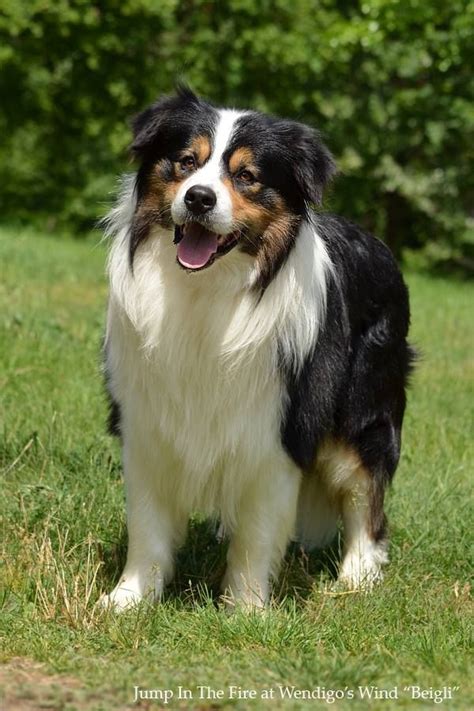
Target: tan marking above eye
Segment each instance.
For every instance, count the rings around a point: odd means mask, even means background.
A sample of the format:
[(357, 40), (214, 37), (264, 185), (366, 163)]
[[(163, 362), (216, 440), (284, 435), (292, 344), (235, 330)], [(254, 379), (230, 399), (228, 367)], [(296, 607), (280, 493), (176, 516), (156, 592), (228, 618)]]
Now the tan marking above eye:
[(211, 153), (211, 147), (209, 139), (207, 136), (200, 135), (195, 137), (191, 142), (186, 150), (183, 154), (189, 153), (193, 153), (196, 157), (198, 164), (201, 165), (205, 163), (208, 159)]
[(240, 169), (246, 168), (252, 172), (255, 178), (257, 177), (257, 170), (255, 166), (255, 157), (252, 150), (248, 147), (239, 147), (234, 151), (229, 160), (229, 169), (231, 174), (236, 174)]

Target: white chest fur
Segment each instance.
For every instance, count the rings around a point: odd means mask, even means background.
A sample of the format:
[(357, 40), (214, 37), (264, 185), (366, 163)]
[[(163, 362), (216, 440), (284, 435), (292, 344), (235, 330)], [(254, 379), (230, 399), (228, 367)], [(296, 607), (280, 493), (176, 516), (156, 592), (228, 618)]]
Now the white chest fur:
[(193, 500), (193, 507), (213, 507), (211, 500), (225, 496), (223, 480), (236, 483), (276, 458), (287, 458), (280, 444), (280, 426), (286, 393), (279, 372), (279, 359), (284, 358), (292, 368), (298, 368), (314, 344), (325, 307), (325, 279), (329, 261), (322, 242), (310, 224), (304, 224), (288, 260), (260, 299), (251, 288), (255, 276), (252, 258), (234, 250), (203, 272), (187, 274), (176, 265), (176, 249), (169, 232), (158, 229), (150, 235), (135, 256), (133, 274), (128, 261), (128, 235), (133, 206), (131, 183), (109, 221), (115, 237), (109, 262), (111, 288), (106, 339), (107, 366), (112, 394), (120, 405), (127, 435), (148, 450), (155, 448), (168, 457), (173, 476), (183, 495)]
[[(256, 340), (252, 332), (251, 313), (255, 308), (255, 299), (232, 285), (232, 269), (229, 262), (225, 283), (223, 274), (217, 274), (218, 284), (211, 274), (187, 274), (180, 271), (173, 258), (168, 263), (169, 235), (155, 235), (142, 255), (137, 255), (133, 277), (128, 269), (120, 278), (128, 283), (118, 293), (114, 285), (120, 265), (114, 262), (118, 255), (112, 255), (112, 284), (107, 333), (107, 364), (112, 392), (121, 405), (122, 415), (128, 421), (126, 431), (134, 433), (139, 426), (142, 439), (172, 451), (174, 475), (181, 478), (185, 495), (195, 500), (194, 507), (209, 508), (208, 480), (222, 477), (225, 470), (233, 478), (239, 468), (239, 479), (256, 466), (256, 460), (273, 457), (279, 447), (279, 426), (284, 395), (277, 367), (276, 339), (272, 333)], [(173, 275), (166, 274), (169, 266)]]
[[(150, 418), (148, 426), (158, 429), (162, 436), (173, 443), (190, 470), (213, 467), (221, 456), (235, 453), (239, 443), (243, 445), (245, 431), (253, 431), (248, 448), (254, 451), (265, 445), (263, 434), (256, 431), (255, 419), (266, 411), (266, 427), (278, 419), (278, 404), (281, 399), (281, 387), (276, 369), (275, 344), (268, 339), (258, 347), (234, 358), (224, 352), (226, 318), (231, 324), (233, 315), (229, 303), (205, 302), (186, 292), (155, 309), (155, 322), (147, 324), (151, 330), (140, 331), (111, 297), (108, 332), (108, 364), (112, 379), (113, 390), (126, 409), (129, 399), (138, 397), (143, 411)], [(254, 424), (249, 429), (249, 418)]]

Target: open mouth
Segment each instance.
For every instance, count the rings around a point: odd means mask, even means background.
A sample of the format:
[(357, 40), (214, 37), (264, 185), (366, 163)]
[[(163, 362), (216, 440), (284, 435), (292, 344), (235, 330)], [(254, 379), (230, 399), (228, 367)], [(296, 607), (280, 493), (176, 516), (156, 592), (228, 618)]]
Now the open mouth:
[(235, 232), (225, 235), (220, 235), (206, 228), (198, 222), (187, 222), (180, 226), (176, 224), (174, 241), (177, 246), (177, 258), (178, 262), (183, 268), (194, 271), (202, 269), (209, 266), (219, 257), (227, 253), (237, 244), (239, 233)]

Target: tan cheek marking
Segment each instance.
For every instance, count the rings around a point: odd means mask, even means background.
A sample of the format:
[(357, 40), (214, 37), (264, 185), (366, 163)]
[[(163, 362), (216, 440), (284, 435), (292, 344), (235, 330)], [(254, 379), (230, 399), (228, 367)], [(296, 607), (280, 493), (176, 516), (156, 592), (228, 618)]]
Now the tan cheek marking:
[(287, 251), (289, 244), (288, 242), (290, 234), (297, 218), (288, 213), (284, 212), (276, 215), (272, 221), (271, 221), (263, 235), (262, 241), (261, 260), (267, 262), (276, 262), (281, 255)]
[[(272, 218), (272, 213), (266, 208), (253, 202), (237, 191), (236, 191), (230, 178), (225, 178), (223, 181), (227, 188), (232, 202), (232, 206), (233, 220), (238, 224), (247, 226), (253, 233), (260, 234), (264, 232)], [(254, 195), (259, 190), (258, 186), (252, 186)]]
[(179, 189), (180, 185), (180, 181), (174, 181), (176, 182), (167, 183), (164, 192), (164, 200), (165, 204), (171, 205)]
[(243, 243), (245, 251), (255, 256), (261, 279), (263, 283), (275, 271), (282, 262), (290, 247), (299, 218), (289, 213), (284, 201), (281, 197), (277, 196), (271, 210), (253, 202), (247, 195), (256, 194), (260, 189), (258, 185), (248, 187), (245, 195), (235, 190), (230, 179), (224, 179), (232, 201), (234, 222), (240, 226), (245, 226), (248, 230)]
[(260, 276), (260, 280), (264, 282), (269, 279), (284, 259), (294, 238), (294, 234), (298, 218), (283, 210), (280, 214), (277, 213), (266, 229), (260, 241), (259, 248), (257, 252), (257, 260)]
[(236, 149), (230, 158), (229, 163), (229, 168), (231, 173), (236, 173), (239, 168), (246, 166), (251, 167), (249, 166), (255, 162), (255, 157), (251, 149), (247, 147), (241, 147)]
[(164, 177), (161, 171), (164, 166), (165, 161), (156, 164), (149, 176), (145, 194), (138, 208), (137, 214), (143, 218), (148, 214), (150, 218), (157, 218), (154, 220), (164, 225), (169, 225), (170, 221), (170, 206), (180, 186), (180, 181), (175, 179), (170, 181)]

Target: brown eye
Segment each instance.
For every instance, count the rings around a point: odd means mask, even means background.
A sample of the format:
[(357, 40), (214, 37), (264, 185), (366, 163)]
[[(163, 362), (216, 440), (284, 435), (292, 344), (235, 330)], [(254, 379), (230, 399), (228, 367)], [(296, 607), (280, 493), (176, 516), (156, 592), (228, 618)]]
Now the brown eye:
[(238, 177), (242, 182), (247, 184), (251, 184), (255, 182), (255, 177), (252, 173), (252, 172), (246, 169), (239, 173)]
[(188, 171), (193, 169), (196, 167), (196, 163), (195, 158), (191, 155), (185, 155), (180, 161), (180, 166), (183, 171)]

